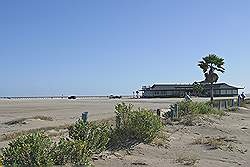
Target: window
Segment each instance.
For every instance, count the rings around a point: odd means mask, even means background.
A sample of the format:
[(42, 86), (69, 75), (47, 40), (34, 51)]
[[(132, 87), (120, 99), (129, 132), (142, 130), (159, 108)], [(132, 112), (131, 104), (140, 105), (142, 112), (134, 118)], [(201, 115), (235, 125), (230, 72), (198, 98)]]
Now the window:
[(227, 90), (227, 94), (233, 94), (233, 90)]
[(221, 90), (221, 94), (224, 95), (227, 93), (226, 90)]
[(220, 94), (220, 90), (214, 90), (214, 94), (219, 95)]

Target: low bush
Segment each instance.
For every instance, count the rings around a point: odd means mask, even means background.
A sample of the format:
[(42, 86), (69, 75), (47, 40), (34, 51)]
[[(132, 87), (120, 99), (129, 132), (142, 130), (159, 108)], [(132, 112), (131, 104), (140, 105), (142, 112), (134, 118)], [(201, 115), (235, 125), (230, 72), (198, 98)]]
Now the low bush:
[(161, 120), (153, 113), (148, 110), (144, 109), (140, 109), (134, 110), (132, 105), (131, 104), (127, 105), (124, 103), (120, 103), (122, 104), (118, 104), (115, 106), (116, 112), (116, 126), (113, 130), (111, 134), (111, 145), (115, 145), (126, 144), (124, 141), (133, 140), (135, 141), (148, 143), (152, 141), (157, 135), (160, 130), (161, 130), (162, 126)]
[(4, 166), (3, 165), (3, 162), (1, 154), (0, 156), (0, 167)]
[(52, 152), (52, 155), (54, 162), (55, 165), (64, 165), (68, 163), (70, 163), (81, 166), (92, 166), (90, 162), (91, 158), (92, 154), (93, 156), (93, 151), (89, 149), (86, 143), (86, 142), (80, 140), (76, 140), (60, 139), (59, 143), (57, 145), (56, 143)]
[(50, 138), (48, 137), (43, 133), (40, 133), (36, 132), (38, 133), (34, 133), (27, 135), (21, 136), (9, 143), (9, 147), (4, 148), (3, 151), (3, 165), (7, 167), (24, 167), (28, 166), (33, 167), (43, 167), (51, 166), (53, 165), (53, 161), (50, 153), (51, 151), (52, 146), (52, 142)]
[(135, 110), (130, 116), (129, 124), (128, 129), (134, 133), (134, 137), (140, 141), (148, 143), (152, 141), (156, 136), (160, 130), (162, 126), (162, 124), (158, 116), (154, 115), (155, 114), (145, 109), (137, 109), (139, 110)]
[(182, 116), (189, 114), (195, 114), (193, 115), (204, 114), (212, 114), (221, 116), (225, 114), (224, 111), (220, 110), (218, 110), (214, 108), (210, 105), (210, 102), (198, 102), (186, 101), (182, 101), (177, 103), (179, 107), (180, 112), (179, 115)]
[(71, 163), (72, 163), (79, 166), (92, 166), (90, 162), (90, 160), (93, 154), (93, 150), (89, 149), (89, 147), (86, 143), (86, 142), (79, 140), (75, 140), (77, 141), (73, 141), (71, 155)]
[(54, 146), (51, 153), (52, 155), (53, 160), (55, 165), (65, 165), (67, 163), (71, 162), (71, 156), (73, 145), (74, 144), (73, 141), (67, 140), (63, 138), (61, 138), (59, 142), (54, 144)]
[(74, 140), (78, 140), (83, 141), (85, 146), (94, 153), (99, 153), (105, 150), (106, 146), (109, 141), (110, 131), (110, 127), (106, 123), (86, 122), (82, 121), (84, 120), (78, 120), (75, 124), (69, 127), (69, 137)]

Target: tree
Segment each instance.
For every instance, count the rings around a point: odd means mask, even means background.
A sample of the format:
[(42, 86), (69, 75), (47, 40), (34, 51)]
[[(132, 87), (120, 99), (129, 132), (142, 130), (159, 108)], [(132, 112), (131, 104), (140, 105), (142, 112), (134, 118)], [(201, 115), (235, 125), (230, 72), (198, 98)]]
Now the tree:
[(196, 96), (201, 96), (204, 92), (204, 86), (196, 82), (193, 84), (193, 90)]
[(211, 90), (210, 88), (211, 103), (213, 100), (213, 84), (217, 82), (219, 77), (215, 72), (217, 71), (223, 73), (224, 73), (225, 70), (224, 65), (224, 59), (217, 56), (218, 55), (213, 54), (209, 54), (208, 56), (202, 58), (203, 60), (198, 62), (200, 63), (197, 65), (202, 69), (205, 76), (205, 82), (210, 83), (211, 87), (210, 86)]

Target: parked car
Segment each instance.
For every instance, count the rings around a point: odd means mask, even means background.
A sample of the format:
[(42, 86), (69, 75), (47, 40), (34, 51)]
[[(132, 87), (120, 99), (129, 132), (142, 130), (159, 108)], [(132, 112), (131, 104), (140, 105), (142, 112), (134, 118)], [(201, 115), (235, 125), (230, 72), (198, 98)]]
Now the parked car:
[(115, 95), (111, 95), (110, 94), (109, 99), (119, 99), (123, 97), (121, 96), (116, 96), (118, 95), (113, 96)]
[(76, 99), (76, 96), (68, 96), (68, 99)]

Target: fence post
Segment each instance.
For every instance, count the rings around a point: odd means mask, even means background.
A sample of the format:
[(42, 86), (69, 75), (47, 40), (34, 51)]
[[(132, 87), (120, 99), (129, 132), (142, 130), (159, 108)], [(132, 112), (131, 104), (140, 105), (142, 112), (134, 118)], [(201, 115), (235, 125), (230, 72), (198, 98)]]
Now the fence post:
[(161, 115), (161, 113), (160, 109), (157, 109), (157, 114), (160, 118)]
[(175, 117), (178, 118), (178, 114), (179, 108), (178, 104), (175, 104)]
[(235, 105), (234, 107), (234, 99), (232, 99), (232, 107), (234, 110)]
[(241, 98), (239, 94), (238, 99), (238, 109), (239, 109), (241, 102)]
[(83, 112), (82, 115), (82, 120), (85, 122), (87, 122), (88, 116), (88, 112)]
[(225, 109), (228, 109), (228, 100), (225, 100)]

